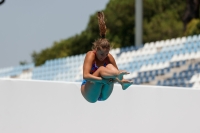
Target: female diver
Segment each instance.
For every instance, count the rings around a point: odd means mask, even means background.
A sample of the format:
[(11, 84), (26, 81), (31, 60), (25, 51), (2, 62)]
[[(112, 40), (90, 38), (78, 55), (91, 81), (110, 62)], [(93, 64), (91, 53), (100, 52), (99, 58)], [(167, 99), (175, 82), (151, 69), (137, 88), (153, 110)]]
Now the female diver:
[(114, 83), (117, 82), (121, 84), (123, 90), (127, 89), (132, 83), (133, 82), (123, 79), (123, 75), (128, 74), (130, 74), (127, 72), (122, 70), (118, 70), (115, 60), (111, 54), (109, 52), (111, 48), (109, 41), (105, 38), (106, 31), (106, 27), (104, 19), (104, 15), (103, 12), (98, 12), (98, 19), (100, 34), (101, 38), (97, 40), (93, 43), (92, 51), (87, 52), (87, 53), (84, 60), (83, 69), (83, 81), (81, 85), (81, 92), (84, 98), (89, 102), (93, 103), (97, 101), (103, 101), (107, 99), (109, 97), (113, 90)]

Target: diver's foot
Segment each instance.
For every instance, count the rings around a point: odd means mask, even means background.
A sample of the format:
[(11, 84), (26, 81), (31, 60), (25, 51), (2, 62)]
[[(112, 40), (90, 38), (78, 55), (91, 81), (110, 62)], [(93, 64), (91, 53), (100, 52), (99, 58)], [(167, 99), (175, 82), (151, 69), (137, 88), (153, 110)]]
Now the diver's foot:
[(122, 85), (122, 89), (125, 90), (131, 85), (134, 83), (131, 81), (126, 80), (122, 80), (121, 85)]
[(130, 74), (130, 73), (124, 70), (119, 70), (119, 72), (118, 79), (121, 80), (123, 79), (123, 75), (125, 75)]

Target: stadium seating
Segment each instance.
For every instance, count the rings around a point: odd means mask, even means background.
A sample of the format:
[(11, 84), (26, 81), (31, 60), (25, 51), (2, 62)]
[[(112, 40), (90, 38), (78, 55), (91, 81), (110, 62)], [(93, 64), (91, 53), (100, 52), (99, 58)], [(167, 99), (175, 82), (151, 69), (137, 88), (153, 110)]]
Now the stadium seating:
[[(200, 70), (200, 35), (195, 35), (186, 37), (163, 40), (154, 42), (146, 43), (141, 47), (135, 47), (131, 46), (129, 47), (112, 49), (110, 52), (115, 59), (119, 69), (126, 70), (131, 73), (123, 78), (133, 80), (134, 84), (152, 85), (186, 87), (200, 88), (200, 76), (199, 78)], [(50, 80), (59, 81), (78, 82), (82, 82), (82, 67), (85, 55), (86, 54), (81, 54), (63, 58), (55, 59), (46, 61), (43, 65), (35, 67), (33, 63), (14, 67), (2, 68), (0, 70), (0, 78), (13, 78), (35, 80)]]

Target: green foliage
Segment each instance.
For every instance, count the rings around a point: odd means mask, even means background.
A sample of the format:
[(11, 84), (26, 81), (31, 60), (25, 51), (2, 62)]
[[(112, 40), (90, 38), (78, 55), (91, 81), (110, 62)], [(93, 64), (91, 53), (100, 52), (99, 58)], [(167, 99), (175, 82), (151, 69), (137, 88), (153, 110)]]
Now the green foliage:
[(135, 2), (132, 0), (126, 0), (122, 1), (118, 0), (110, 0), (110, 1), (107, 5), (106, 9), (104, 11), (105, 15), (107, 19), (107, 26), (108, 30), (107, 37), (114, 45), (114, 47), (120, 47), (129, 46), (134, 44), (134, 40), (135, 32), (134, 34), (135, 16)]
[[(182, 35), (183, 26), (182, 22), (177, 19), (178, 16), (172, 11), (169, 10), (162, 13), (155, 15), (153, 18), (152, 17), (150, 22), (146, 22), (148, 21), (144, 20), (144, 33), (143, 38), (144, 42), (149, 42), (159, 40), (163, 40), (180, 36)], [(175, 19), (170, 19), (173, 18)]]
[(187, 28), (185, 34), (187, 36), (193, 35), (200, 34), (200, 19), (195, 19), (191, 20), (191, 21), (187, 26)]
[(183, 28), (182, 17), (184, 13), (185, 5), (186, 3), (179, 0), (174, 1), (172, 0), (164, 0), (166, 1), (160, 0), (144, 0), (144, 10), (143, 33), (143, 42), (149, 42), (153, 41), (162, 40), (183, 36)]
[(28, 62), (26, 61), (20, 61), (19, 65), (20, 64), (22, 66), (28, 64)]
[[(185, 35), (183, 32), (183, 28), (182, 17), (185, 11), (186, 2), (184, 2), (181, 0), (143, 0), (143, 43), (148, 42), (173, 38), (179, 37)], [(134, 45), (134, 40), (135, 32), (134, 34), (135, 26), (135, 0), (110, 0), (103, 11), (105, 15), (106, 20), (107, 30), (106, 38), (109, 39), (114, 48), (119, 47), (123, 47), (127, 46)], [(52, 47), (45, 49), (38, 53), (33, 52), (32, 57), (35, 64), (39, 65), (43, 64), (46, 60), (63, 57), (79, 54), (85, 53), (89, 50), (91, 50), (92, 44), (99, 36), (99, 30), (97, 16), (97, 11), (92, 15), (91, 15), (86, 29), (79, 34), (66, 39), (59, 42), (55, 42)], [(199, 31), (195, 30), (190, 31), (189, 28), (194, 26), (188, 26), (187, 34), (199, 33)], [(197, 28), (199, 25), (199, 20), (197, 25), (195, 22)]]

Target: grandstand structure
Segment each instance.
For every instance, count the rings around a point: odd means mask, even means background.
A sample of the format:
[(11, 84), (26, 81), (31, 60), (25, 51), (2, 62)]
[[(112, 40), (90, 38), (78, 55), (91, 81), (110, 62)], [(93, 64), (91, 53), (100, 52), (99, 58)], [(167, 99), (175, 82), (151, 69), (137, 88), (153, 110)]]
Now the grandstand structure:
[[(129, 47), (112, 49), (110, 52), (114, 57), (119, 69), (123, 70), (127, 70), (131, 74), (125, 76), (126, 80), (127, 79), (133, 80), (134, 84), (139, 85), (146, 85), (169, 86), (183, 87), (196, 88), (200, 88), (200, 35), (192, 35), (194, 36), (183, 37), (164, 40), (154, 42), (146, 43), (141, 47), (135, 47), (133, 46)], [(86, 54), (81, 54), (63, 58), (48, 60), (41, 66), (35, 66), (34, 63), (13, 67), (4, 68), (0, 68), (0, 78), (15, 78), (19, 79), (42, 80), (60, 81), (77, 82), (81, 82), (83, 77), (82, 74), (82, 67), (85, 55)]]

